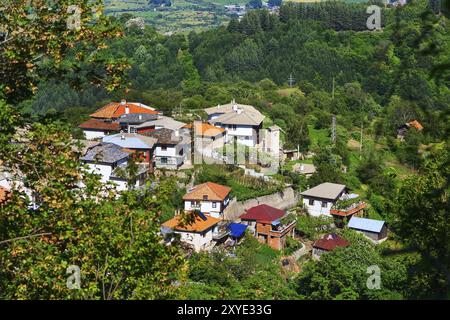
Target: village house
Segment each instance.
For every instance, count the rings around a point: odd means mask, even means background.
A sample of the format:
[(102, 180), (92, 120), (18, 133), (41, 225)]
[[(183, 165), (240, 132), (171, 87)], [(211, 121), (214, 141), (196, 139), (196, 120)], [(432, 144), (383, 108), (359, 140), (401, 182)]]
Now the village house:
[(157, 139), (156, 146), (154, 152), (154, 167), (159, 168), (176, 169), (183, 165), (188, 155), (185, 149), (187, 142), (183, 142), (183, 137), (180, 135), (178, 130), (172, 130), (164, 128), (148, 132), (142, 134)]
[(348, 224), (349, 228), (360, 232), (368, 238), (374, 241), (374, 242), (378, 242), (383, 240), (387, 238), (387, 227), (385, 221), (357, 217), (353, 216), (350, 220)]
[(350, 243), (345, 239), (336, 234), (332, 233), (323, 236), (319, 239), (314, 242), (313, 245), (312, 255), (314, 259), (319, 259), (322, 254), (326, 252), (329, 252), (333, 250), (338, 247), (346, 247), (350, 245)]
[(261, 204), (247, 210), (240, 218), (243, 223), (247, 224), (250, 231), (261, 243), (264, 243), (277, 250), (283, 249), (285, 246), (287, 236), (294, 236), (296, 222), (295, 220), (285, 224), (281, 221), (286, 215), (285, 211), (277, 209), (265, 204)]
[(224, 145), (225, 129), (211, 125), (211, 124), (198, 121), (194, 121), (193, 125), (187, 125), (186, 128), (192, 129), (192, 133), (194, 145), (195, 150), (201, 154), (208, 157), (212, 157), (215, 150), (220, 150)]
[(95, 139), (100, 139), (107, 135), (114, 134), (120, 132), (121, 128), (120, 123), (110, 122), (106, 122), (101, 120), (95, 119), (90, 119), (77, 126), (82, 130), (84, 134), (86, 139), (90, 140)]
[(94, 112), (89, 116), (92, 118), (82, 123), (78, 126), (83, 132), (86, 139), (100, 139), (107, 135), (117, 133), (124, 129), (128, 133), (130, 130), (127, 123), (121, 124), (118, 120), (123, 116), (122, 122), (125, 122), (125, 119), (129, 119), (126, 115), (136, 115), (135, 119), (139, 119), (139, 114), (141, 118), (151, 115), (155, 117), (161, 114), (160, 112), (149, 106), (135, 102), (131, 103), (121, 99), (121, 102), (112, 102)]
[(346, 186), (341, 184), (332, 183), (326, 182), (314, 187), (304, 191), (300, 193), (303, 199), (303, 205), (307, 210), (310, 215), (315, 216), (325, 215), (330, 216), (330, 211), (335, 203), (340, 199), (344, 199), (346, 194)]
[(196, 214), (194, 222), (180, 227), (180, 215), (177, 215), (173, 218), (163, 223), (161, 230), (163, 234), (167, 234), (169, 230), (180, 235), (180, 241), (189, 244), (196, 252), (203, 251), (207, 251), (213, 248), (216, 243), (214, 239), (214, 235), (216, 231), (217, 226), (221, 220), (208, 215)]
[(298, 164), (294, 164), (292, 168), (293, 172), (297, 173), (306, 177), (309, 177), (316, 172), (316, 167), (312, 164), (300, 163), (296, 163)]
[(152, 137), (145, 136), (140, 134), (132, 133), (121, 133), (113, 135), (107, 136), (103, 138), (103, 142), (107, 143), (111, 143), (121, 147), (128, 151), (132, 151), (134, 159), (138, 162), (144, 162), (149, 164), (151, 169), (153, 169), (153, 158), (155, 146), (157, 139)]
[(262, 128), (262, 124), (265, 117), (257, 110), (253, 106), (238, 104), (233, 100), (230, 104), (222, 105), (205, 109), (208, 116), (208, 122), (213, 125), (219, 127), (224, 128), (226, 132), (225, 137), (225, 143), (231, 143), (236, 142), (249, 147), (256, 147), (260, 140), (260, 131)]
[(416, 120), (412, 120), (397, 128), (397, 139), (403, 141), (406, 135), (406, 134), (410, 128), (413, 128), (418, 131), (422, 131), (424, 129), (423, 128), (422, 124), (418, 121)]
[(224, 210), (230, 202), (230, 196), (231, 188), (211, 182), (207, 182), (193, 187), (187, 194), (183, 196), (184, 206), (184, 210), (189, 211), (198, 211), (209, 214), (212, 217), (222, 219)]
[[(100, 174), (100, 181), (104, 183), (111, 182), (115, 183), (117, 191), (122, 191), (128, 189), (129, 174), (127, 168), (131, 152), (123, 150), (121, 147), (110, 143), (100, 143), (87, 150), (86, 154), (81, 159), (81, 161), (88, 166), (88, 170), (92, 173)], [(137, 187), (143, 184), (146, 178), (147, 173), (149, 169), (149, 166), (144, 164), (139, 164), (136, 174), (136, 181), (133, 187)]]

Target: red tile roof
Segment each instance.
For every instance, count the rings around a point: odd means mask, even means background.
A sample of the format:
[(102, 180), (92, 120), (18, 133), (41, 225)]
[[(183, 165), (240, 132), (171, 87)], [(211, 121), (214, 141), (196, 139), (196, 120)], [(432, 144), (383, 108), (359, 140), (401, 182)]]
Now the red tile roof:
[(89, 119), (79, 125), (79, 128), (86, 129), (104, 130), (107, 131), (120, 131), (121, 128), (119, 124), (117, 123), (112, 122), (112, 123), (99, 120), (95, 119)]
[(131, 103), (125, 102), (123, 104), (119, 102), (112, 102), (99, 109), (89, 116), (94, 118), (111, 119), (117, 119), (122, 115), (126, 113), (126, 107), (130, 108), (129, 109), (129, 113), (132, 114), (140, 113), (143, 114), (159, 114), (159, 112), (148, 107), (142, 106), (138, 104)]
[(313, 247), (321, 249), (326, 251), (330, 251), (336, 248), (337, 247), (346, 247), (350, 245), (348, 241), (334, 233), (330, 233), (332, 234), (327, 234), (322, 237), (314, 242)]
[(208, 196), (206, 200), (221, 201), (225, 200), (225, 199), (230, 192), (231, 188), (211, 182), (207, 182), (196, 186), (190, 192), (183, 196), (183, 200), (204, 200), (204, 196)]
[(243, 220), (255, 220), (259, 222), (264, 222), (269, 223), (276, 220), (282, 218), (286, 214), (285, 211), (275, 208), (265, 204), (260, 205), (256, 206), (245, 211), (247, 212), (239, 217)]

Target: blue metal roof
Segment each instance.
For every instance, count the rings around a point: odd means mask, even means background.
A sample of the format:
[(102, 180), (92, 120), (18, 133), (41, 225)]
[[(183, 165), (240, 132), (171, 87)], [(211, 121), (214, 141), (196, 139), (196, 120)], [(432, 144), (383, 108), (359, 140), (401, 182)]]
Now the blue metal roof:
[(347, 227), (351, 228), (365, 231), (376, 232), (380, 232), (382, 228), (385, 223), (385, 221), (370, 219), (364, 218), (360, 218), (353, 216), (350, 220)]
[(247, 227), (247, 225), (238, 223), (231, 223), (229, 226), (230, 231), (230, 235), (237, 238), (242, 236), (244, 233)]

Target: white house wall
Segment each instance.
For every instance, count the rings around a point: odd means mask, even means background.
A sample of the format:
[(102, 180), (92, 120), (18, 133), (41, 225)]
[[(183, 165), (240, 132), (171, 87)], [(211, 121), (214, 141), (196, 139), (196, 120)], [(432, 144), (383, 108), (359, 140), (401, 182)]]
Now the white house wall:
[(175, 231), (175, 233), (180, 234), (180, 240), (187, 243), (192, 245), (193, 246), (195, 251), (200, 252), (198, 251), (206, 250), (210, 248), (213, 242), (213, 233), (214, 227), (206, 232), (202, 234), (203, 233), (184, 232), (182, 231)]
[[(309, 214), (313, 216), (320, 216), (322, 215), (331, 216), (330, 211), (335, 202), (330, 200), (324, 200), (315, 198), (314, 200), (314, 204), (309, 206), (309, 202), (310, 198), (304, 197), (303, 200), (304, 207), (307, 209)], [(327, 202), (327, 206), (326, 207), (322, 207), (322, 202)]]
[(82, 130), (85, 136), (86, 139), (89, 140), (101, 138), (105, 137), (105, 133), (102, 131)]

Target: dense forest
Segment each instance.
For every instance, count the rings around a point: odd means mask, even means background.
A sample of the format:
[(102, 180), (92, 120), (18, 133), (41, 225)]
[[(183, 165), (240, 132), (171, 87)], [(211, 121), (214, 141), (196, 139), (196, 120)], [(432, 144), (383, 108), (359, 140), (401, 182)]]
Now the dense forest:
[[(333, 1), (304, 4), (284, 3), (278, 16), (262, 9), (249, 11), (241, 20), (232, 19), (228, 25), (188, 34), (161, 35), (152, 27), (125, 26), (130, 16), (104, 17), (77, 36), (62, 31), (50, 45), (44, 37), (45, 23), (34, 25), (31, 43), (18, 39), (8, 42), (0, 64), (0, 159), (29, 175), (29, 185), (41, 194), (44, 204), (38, 211), (31, 211), (19, 195), (0, 208), (0, 298), (87, 298), (119, 299), (123, 298), (254, 299), (394, 299), (449, 298), (450, 233), (449, 196), (450, 28), (446, 10), (437, 10), (434, 2), (414, 0), (402, 7), (382, 7), (382, 30), (369, 31), (366, 26), (368, 4)], [(336, 250), (319, 261), (308, 261), (298, 275), (284, 274), (276, 261), (280, 254), (250, 238), (231, 256), (219, 252), (212, 255), (197, 253), (186, 259), (178, 248), (158, 245), (157, 232), (161, 215), (178, 207), (180, 189), (170, 177), (163, 178), (157, 187), (142, 194), (130, 190), (118, 199), (102, 187), (94, 177), (86, 177), (87, 194), (80, 194), (75, 188), (78, 177), (76, 155), (71, 154), (68, 142), (73, 137), (82, 137), (76, 127), (94, 110), (110, 101), (121, 99), (143, 102), (184, 121), (206, 116), (201, 109), (233, 100), (256, 106), (267, 118), (264, 125), (276, 124), (282, 128), (285, 146), (313, 152), (317, 171), (306, 181), (283, 166), (276, 178), (300, 190), (326, 181), (345, 184), (362, 195), (370, 204), (369, 217), (384, 219), (393, 231), (392, 240), (375, 247), (355, 232), (343, 231), (353, 246)], [(88, 272), (85, 280), (89, 287), (75, 292), (52, 280), (64, 278), (65, 266), (80, 261)], [(379, 265), (383, 270), (383, 290), (366, 289), (366, 265)], [(33, 128), (28, 140), (18, 145), (9, 143), (17, 127), (25, 124)], [(396, 128), (411, 120), (419, 120), (424, 130), (408, 130), (403, 142), (398, 140)], [(205, 167), (199, 176), (206, 181), (226, 181), (226, 174)], [(299, 220), (297, 228), (310, 235), (324, 222)], [(41, 240), (34, 238), (11, 242), (2, 240), (44, 231), (52, 233)], [(336, 142), (332, 144), (330, 128), (334, 115), (336, 120)], [(0, 15), (0, 25), (10, 22), (13, 16)], [(45, 59), (34, 60), (42, 48), (47, 48)], [(101, 192), (106, 197), (94, 202), (90, 197)], [(104, 284), (115, 289), (105, 293)], [(25, 271), (26, 279), (16, 276)]]

